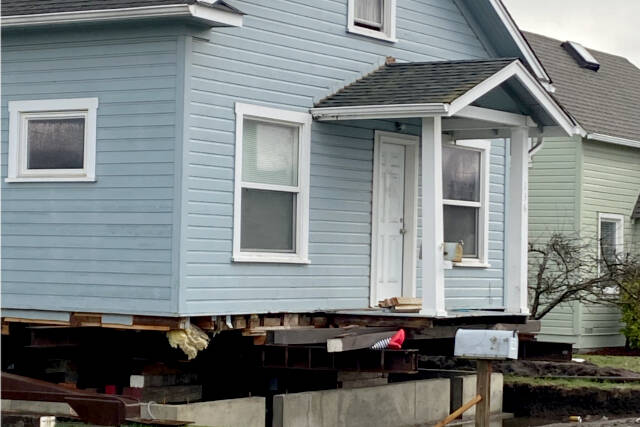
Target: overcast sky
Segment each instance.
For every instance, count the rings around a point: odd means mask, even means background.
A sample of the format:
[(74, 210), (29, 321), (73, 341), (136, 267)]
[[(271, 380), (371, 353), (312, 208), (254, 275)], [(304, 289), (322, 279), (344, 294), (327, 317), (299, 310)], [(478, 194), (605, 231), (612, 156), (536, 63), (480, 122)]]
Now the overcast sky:
[(569, 40), (577, 42), (586, 47), (626, 57), (640, 68), (640, 0), (502, 0), (514, 18), (520, 29), (541, 34), (564, 41)]

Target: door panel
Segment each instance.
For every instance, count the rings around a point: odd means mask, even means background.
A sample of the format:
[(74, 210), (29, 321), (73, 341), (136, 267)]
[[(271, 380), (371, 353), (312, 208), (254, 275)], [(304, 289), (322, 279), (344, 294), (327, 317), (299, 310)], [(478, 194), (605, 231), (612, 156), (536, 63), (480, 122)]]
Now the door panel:
[(406, 149), (404, 145), (387, 142), (382, 140), (379, 147), (379, 171), (377, 191), (378, 204), (377, 221), (377, 249), (376, 282), (378, 299), (382, 299), (402, 295), (403, 268), (404, 228), (405, 155)]

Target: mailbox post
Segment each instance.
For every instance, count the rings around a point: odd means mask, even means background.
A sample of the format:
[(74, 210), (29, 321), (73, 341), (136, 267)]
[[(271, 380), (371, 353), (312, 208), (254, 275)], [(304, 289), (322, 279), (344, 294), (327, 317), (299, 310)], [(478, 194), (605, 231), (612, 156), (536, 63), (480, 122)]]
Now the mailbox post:
[(516, 331), (479, 330), (471, 330), (459, 329), (456, 334), (454, 356), (477, 360), (477, 395), (482, 396), (476, 407), (475, 427), (490, 427), (490, 405), (492, 361), (497, 360), (518, 359), (518, 336)]

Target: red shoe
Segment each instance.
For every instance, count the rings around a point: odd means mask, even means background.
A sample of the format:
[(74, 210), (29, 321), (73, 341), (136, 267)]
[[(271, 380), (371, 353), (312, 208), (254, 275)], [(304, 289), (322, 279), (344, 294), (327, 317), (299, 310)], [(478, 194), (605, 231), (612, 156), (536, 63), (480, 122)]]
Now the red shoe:
[(405, 339), (405, 332), (402, 328), (392, 336), (390, 341), (388, 345), (388, 348), (395, 349), (401, 349), (403, 343)]

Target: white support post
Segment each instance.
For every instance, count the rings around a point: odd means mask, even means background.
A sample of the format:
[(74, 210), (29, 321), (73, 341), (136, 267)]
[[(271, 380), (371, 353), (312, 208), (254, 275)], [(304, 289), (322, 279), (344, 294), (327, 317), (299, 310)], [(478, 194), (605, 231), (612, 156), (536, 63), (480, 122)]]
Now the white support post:
[(444, 290), (443, 227), (442, 170), (442, 143), (441, 116), (422, 118), (422, 133), (421, 137), (422, 157), (422, 261), (423, 265), (422, 274), (422, 307), (421, 314), (432, 316), (446, 316)]
[(528, 170), (529, 158), (528, 129), (524, 127), (518, 127), (511, 130), (510, 148), (511, 152), (509, 178), (508, 210), (507, 227), (507, 244), (506, 251), (507, 257), (506, 282), (506, 309), (507, 313), (529, 314), (528, 303), (527, 275), (528, 261)]

